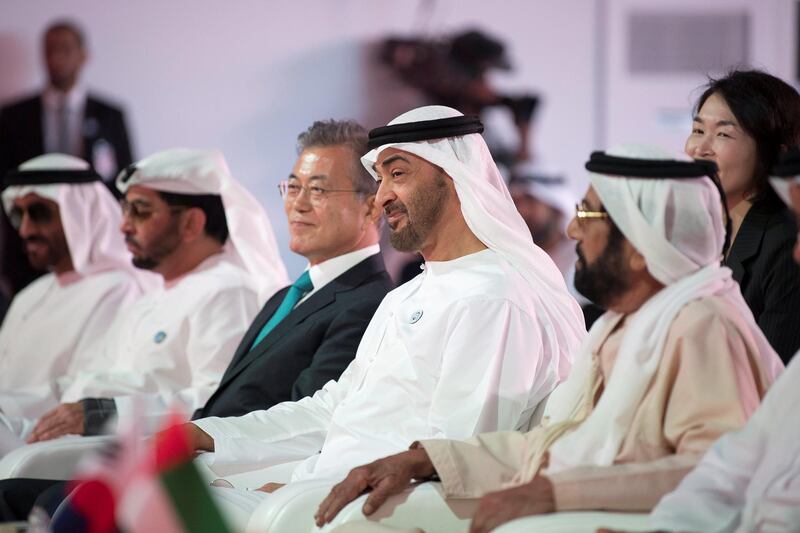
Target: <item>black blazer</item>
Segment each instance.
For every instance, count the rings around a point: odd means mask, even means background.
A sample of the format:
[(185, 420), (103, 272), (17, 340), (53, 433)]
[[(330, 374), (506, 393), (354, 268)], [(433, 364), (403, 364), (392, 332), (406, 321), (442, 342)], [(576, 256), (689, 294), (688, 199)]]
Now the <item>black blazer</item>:
[[(4, 175), (9, 170), (16, 167), (23, 162), (44, 153), (43, 118), (43, 107), (41, 94), (37, 94), (0, 109), (0, 172)], [(118, 170), (131, 164), (132, 160), (131, 149), (123, 112), (118, 108), (89, 93), (86, 101), (82, 131), (83, 141), (83, 152), (80, 156), (91, 164), (94, 145), (102, 139), (111, 145), (115, 153)]]
[(739, 282), (742, 293), (758, 324), (773, 347), (786, 364), (800, 348), (800, 266), (793, 261), (792, 253), (797, 237), (797, 228), (793, 215), (772, 189), (768, 189), (753, 205), (744, 219), (725, 263), (733, 272), (733, 277)]
[(282, 321), (251, 351), (251, 345), (262, 328), (278, 308), (289, 288), (282, 289), (265, 304), (244, 336), (218, 387), (205, 406), (194, 413), (194, 419), (212, 416), (239, 416), (255, 410), (265, 409), (284, 401), (295, 401), (314, 393), (330, 380), (338, 378), (354, 357), (362, 336), (376, 309), (393, 285), (379, 253), (366, 259), (339, 276), (298, 306)]
[[(9, 105), (0, 109), (0, 178), (4, 177), (7, 171), (32, 158), (44, 153), (42, 109), (42, 95), (35, 95)], [(122, 111), (90, 94), (87, 98), (83, 127), (83, 142), (84, 152), (81, 157), (91, 164), (94, 145), (102, 139), (111, 145), (115, 153), (118, 169), (128, 166), (132, 161), (131, 149)], [(8, 280), (14, 294), (41, 274), (30, 267), (23, 252), (21, 240), (8, 221), (4, 210), (0, 209), (0, 232), (4, 234), (3, 248), (0, 252), (0, 271)], [(110, 182), (109, 187), (116, 196), (120, 195)]]

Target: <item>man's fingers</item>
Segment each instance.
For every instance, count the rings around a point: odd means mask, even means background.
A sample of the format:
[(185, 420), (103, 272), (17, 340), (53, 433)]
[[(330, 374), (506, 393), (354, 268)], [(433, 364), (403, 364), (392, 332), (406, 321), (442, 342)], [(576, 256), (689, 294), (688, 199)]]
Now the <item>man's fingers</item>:
[(357, 490), (352, 486), (344, 486), (333, 492), (326, 508), (321, 513), (319, 517), (322, 524), (328, 523), (349, 503), (359, 496), (361, 491)]
[(398, 492), (397, 487), (398, 484), (393, 482), (393, 478), (384, 478), (378, 482), (374, 489), (367, 498), (362, 510), (365, 515), (369, 515), (375, 512), (386, 500), (390, 496)]
[(320, 506), (318, 511), (315, 517), (317, 525), (321, 526), (331, 521), (346, 504), (349, 501), (344, 494), (344, 491), (336, 485)]
[(470, 524), (469, 533), (487, 533), (492, 529), (489, 525), (489, 517), (496, 513), (500, 512), (500, 510), (492, 507), (487, 496), (484, 496), (481, 500)]
[(44, 429), (37, 434), (35, 438), (32, 442), (37, 442), (49, 440), (56, 438), (69, 433), (68, 427), (64, 425), (57, 425), (57, 426)]
[(470, 526), (469, 533), (488, 533), (490, 530), (486, 521), (484, 515), (477, 515), (477, 513), (471, 522)]
[(36, 442), (40, 440), (44, 434), (52, 430), (57, 424), (49, 420), (40, 419), (32, 431), (28, 439), (28, 443)]
[(42, 416), (39, 420), (34, 428), (33, 433), (40, 433), (43, 431), (51, 429), (56, 426), (65, 423), (68, 419), (67, 413), (62, 410), (61, 406), (59, 406)]
[(361, 475), (357, 476), (350, 475), (342, 482), (333, 487), (330, 494), (326, 498), (320, 506), (318, 511), (315, 517), (317, 525), (321, 526), (332, 521), (342, 508), (362, 494), (369, 486), (366, 476)]
[[(31, 437), (35, 437), (39, 440), (46, 440), (68, 433), (80, 433), (81, 429), (78, 422), (66, 414), (62, 414), (54, 411), (49, 414), (50, 416), (46, 415), (39, 420), (31, 434)], [(46, 436), (52, 433), (57, 433), (53, 436), (48, 437)]]
[(47, 413), (40, 418), (36, 426), (38, 428), (50, 427), (56, 423), (61, 419), (61, 414), (58, 408)]

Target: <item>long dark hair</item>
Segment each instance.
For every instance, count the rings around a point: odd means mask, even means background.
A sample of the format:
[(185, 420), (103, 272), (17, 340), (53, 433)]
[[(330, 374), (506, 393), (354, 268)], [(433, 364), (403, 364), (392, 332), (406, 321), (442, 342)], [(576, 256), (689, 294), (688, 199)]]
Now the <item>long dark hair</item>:
[(782, 150), (800, 143), (800, 94), (790, 85), (778, 78), (760, 70), (733, 70), (723, 77), (718, 79), (709, 78), (709, 82), (696, 104), (694, 110), (696, 115), (708, 98), (714, 93), (722, 97), (741, 126), (755, 140), (757, 151), (757, 161), (751, 188), (747, 192), (748, 196), (755, 199), (769, 188), (768, 182), (769, 172)]

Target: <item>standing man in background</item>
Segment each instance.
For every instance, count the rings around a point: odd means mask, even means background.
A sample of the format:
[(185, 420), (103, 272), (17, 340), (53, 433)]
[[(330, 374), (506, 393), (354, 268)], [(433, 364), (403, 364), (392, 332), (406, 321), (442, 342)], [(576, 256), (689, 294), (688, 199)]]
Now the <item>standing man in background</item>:
[[(48, 83), (43, 91), (0, 108), (0, 176), (27, 160), (44, 153), (56, 152), (76, 156), (89, 162), (116, 194), (111, 181), (119, 170), (132, 162), (131, 150), (122, 110), (89, 93), (80, 80), (80, 73), (88, 57), (84, 32), (72, 21), (60, 20), (49, 25), (44, 34), (43, 47)], [(41, 274), (30, 268), (21, 252), (21, 244), (3, 214), (0, 226), (2, 249), (0, 276), (5, 285), (4, 289), (12, 295)]]

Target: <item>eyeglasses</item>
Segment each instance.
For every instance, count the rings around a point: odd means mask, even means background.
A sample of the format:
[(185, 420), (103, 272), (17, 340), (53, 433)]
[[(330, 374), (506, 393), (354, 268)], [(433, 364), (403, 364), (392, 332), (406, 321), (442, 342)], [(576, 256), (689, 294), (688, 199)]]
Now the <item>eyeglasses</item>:
[[(130, 202), (124, 199), (120, 201), (120, 205), (122, 212), (124, 218), (129, 218), (135, 222), (144, 222), (158, 212), (158, 209), (152, 209), (152, 207), (139, 201), (135, 200)], [(178, 212), (188, 209), (188, 206), (168, 206), (168, 209), (171, 213)]]
[(30, 204), (26, 209), (15, 205), (11, 210), (9, 214), (9, 221), (16, 230), (20, 229), (23, 219), (26, 214), (31, 222), (40, 225), (45, 225), (51, 223), (54, 218), (54, 213), (49, 205), (39, 202)]
[(281, 196), (285, 202), (292, 202), (298, 199), (302, 191), (305, 192), (308, 196), (310, 202), (314, 205), (318, 205), (324, 202), (328, 195), (334, 193), (361, 193), (361, 191), (353, 189), (327, 189), (314, 185), (304, 186), (296, 182), (284, 181), (278, 185)]
[(582, 204), (576, 204), (575, 207), (576, 212), (575, 215), (578, 220), (582, 225), (583, 219), (609, 219), (609, 214), (604, 211), (595, 211), (589, 210)]

